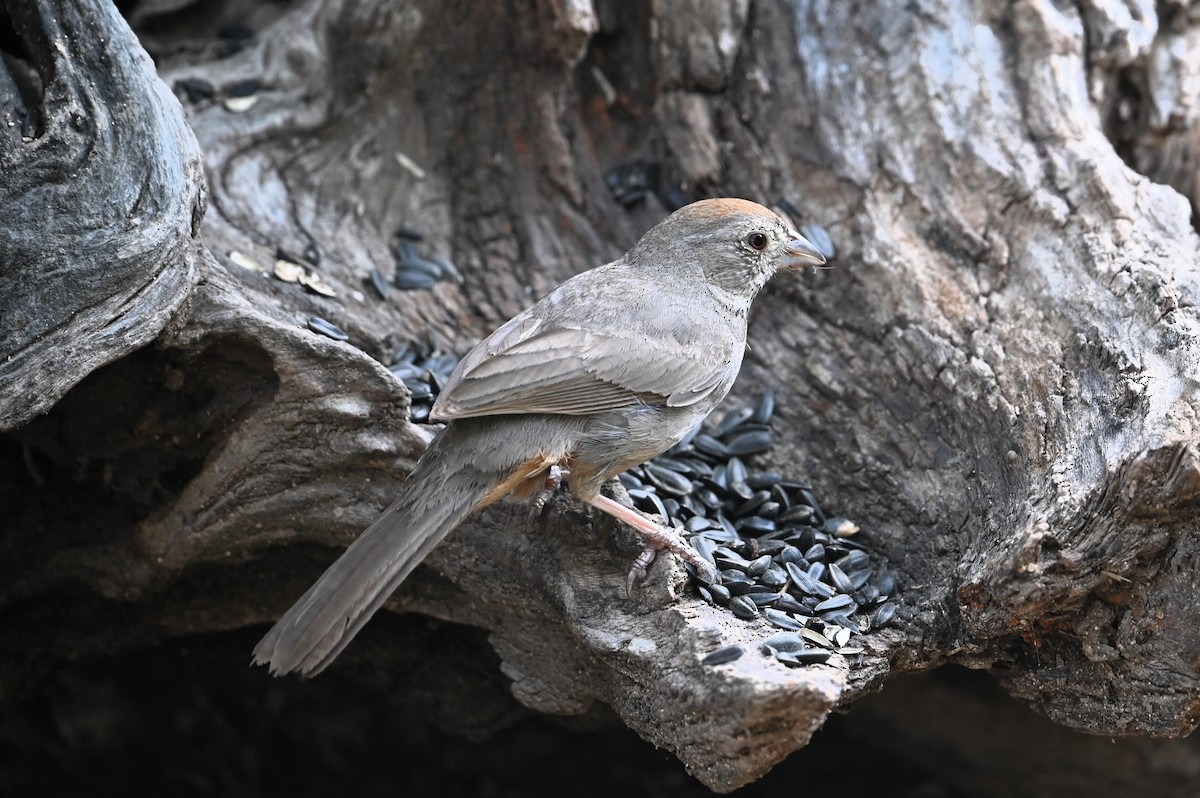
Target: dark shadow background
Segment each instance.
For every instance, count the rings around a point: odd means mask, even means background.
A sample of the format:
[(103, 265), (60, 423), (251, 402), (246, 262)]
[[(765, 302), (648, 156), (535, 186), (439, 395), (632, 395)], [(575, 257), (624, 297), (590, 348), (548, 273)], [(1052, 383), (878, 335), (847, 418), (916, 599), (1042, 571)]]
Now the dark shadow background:
[[(247, 666), (247, 654), (262, 630), (250, 629), (226, 634), (198, 636), (110, 658), (81, 661), (49, 671), (0, 717), (0, 795), (123, 796), (134, 794), (185, 796), (470, 796), (480, 798), (547, 795), (647, 797), (712, 795), (669, 753), (644, 743), (600, 706), (581, 719), (533, 717), (514, 709), (512, 723), (482, 742), (449, 735), (422, 718), (438, 716), (437, 708), (416, 706), (403, 696), (389, 702), (351, 666), (310, 681), (269, 678), (264, 669)], [(890, 680), (887, 692), (862, 699), (849, 715), (834, 715), (812, 741), (761, 780), (734, 793), (739, 796), (834, 795), (843, 797), (949, 798), (953, 796), (1194, 795), (1200, 790), (1196, 741), (1114, 740), (1091, 737), (1059, 728), (1003, 694), (987, 674), (949, 666), (929, 674)], [(497, 672), (498, 661), (475, 631), (413, 616), (383, 616), (384, 625), (422, 625), (452, 659), (474, 658), (477, 675)], [(1128, 783), (1112, 783), (1110, 793), (1096, 793), (1095, 757), (1127, 758)], [(435, 665), (427, 676), (409, 670), (408, 678), (458, 678), (467, 693), (470, 666), (457, 672)]]

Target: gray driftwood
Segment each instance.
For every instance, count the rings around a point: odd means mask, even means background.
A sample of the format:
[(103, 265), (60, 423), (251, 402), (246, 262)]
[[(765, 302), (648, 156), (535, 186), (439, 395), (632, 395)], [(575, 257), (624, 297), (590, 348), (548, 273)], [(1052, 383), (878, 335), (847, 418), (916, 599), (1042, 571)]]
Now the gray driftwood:
[[(886, 689), (889, 675), (953, 662), (991, 670), (1005, 689), (1063, 726), (1103, 735), (1184, 736), (1199, 722), (1200, 315), (1194, 215), (1200, 27), (1184, 4), (1083, 1), (857, 3), (706, 0), (235, 4), (213, 20), (179, 2), (144, 3), (129, 12), (142, 44), (106, 2), (9, 2), (0, 21), (14, 32), (0, 72), (0, 407), (5, 553), (0, 560), (0, 685), (18, 685), (54, 662), (182, 635), (269, 624), (386, 503), (432, 432), (408, 422), (408, 394), (379, 361), (413, 337), (459, 352), (563, 278), (616, 256), (663, 215), (667, 193), (791, 201), (838, 244), (836, 269), (779, 278), (758, 304), (739, 392), (778, 391), (780, 444), (766, 462), (809, 480), (837, 511), (856, 520), (902, 576), (901, 619), (857, 662), (788, 671), (754, 654), (717, 669), (698, 664), (707, 651), (763, 633), (686, 595), (679, 567), (660, 562), (642, 595), (623, 596), (623, 574), (636, 547), (617, 529), (563, 500), (531, 523), (524, 508), (499, 507), (463, 525), (391, 606), (486, 629), (517, 700), (540, 713), (575, 714), (602, 700), (643, 737), (674, 752), (703, 783), (724, 792), (759, 777), (867, 690)], [(424, 249), (453, 258), (466, 279), (379, 299), (366, 278), (373, 265), (390, 274), (389, 237), (399, 225), (425, 231)], [(614, 201), (604, 178), (615, 166), (653, 163), (649, 195), (629, 209)], [(332, 298), (271, 277), (277, 247), (311, 257)], [(340, 344), (306, 329), (311, 314), (333, 321), (351, 336)], [(492, 723), (464, 703), (451, 715), (476, 732)], [(232, 21), (246, 25), (250, 39), (216, 35)]]

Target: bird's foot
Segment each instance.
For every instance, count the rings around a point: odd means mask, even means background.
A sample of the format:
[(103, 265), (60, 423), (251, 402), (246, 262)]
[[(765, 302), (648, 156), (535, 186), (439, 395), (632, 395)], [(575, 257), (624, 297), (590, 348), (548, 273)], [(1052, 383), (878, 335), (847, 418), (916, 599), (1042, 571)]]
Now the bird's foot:
[(648, 569), (656, 557), (658, 550), (647, 544), (634, 561), (627, 576), (627, 592), (629, 596), (633, 596), (637, 588), (647, 576)]
[(658, 551), (667, 550), (694, 567), (702, 579), (710, 583), (720, 583), (720, 578), (714, 566), (672, 529), (656, 523), (630, 508), (624, 506), (612, 499), (599, 494), (590, 503), (628, 525), (644, 539), (645, 547), (635, 560), (628, 577), (628, 583), (631, 590), (646, 576), (646, 571)]
[(569, 481), (570, 469), (556, 465), (551, 465), (548, 470), (547, 475), (542, 489), (538, 491), (532, 502), (529, 515), (531, 521), (539, 517), (542, 513), (546, 504), (553, 494), (559, 489), (563, 482)]

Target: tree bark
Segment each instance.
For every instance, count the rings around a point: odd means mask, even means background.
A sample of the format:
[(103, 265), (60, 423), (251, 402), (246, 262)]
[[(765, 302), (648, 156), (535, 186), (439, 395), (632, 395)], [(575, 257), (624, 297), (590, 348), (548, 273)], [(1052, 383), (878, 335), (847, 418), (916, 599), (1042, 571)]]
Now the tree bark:
[[(902, 585), (899, 622), (866, 638), (862, 661), (790, 670), (753, 653), (727, 668), (700, 665), (705, 652), (764, 633), (684, 592), (682, 570), (660, 563), (642, 595), (624, 597), (623, 573), (634, 550), (614, 526), (563, 500), (533, 524), (522, 507), (495, 507), (462, 525), (390, 605), (485, 630), (518, 702), (541, 713), (578, 714), (600, 700), (643, 737), (674, 752), (705, 785), (726, 792), (762, 775), (842, 709), (895, 674), (952, 662), (990, 670), (1005, 689), (1060, 724), (1100, 735), (1185, 736), (1200, 720), (1196, 515), (1200, 509), (1200, 293), (1193, 226), (1198, 24), (1182, 5), (929, 2), (903, 4), (546, 0), (522, 2), (226, 4), (217, 16), (189, 3), (145, 3), (128, 12), (163, 81), (110, 5), (10, 1), (0, 99), (10, 124), (0, 135), (0, 307), (6, 322), (0, 383), (5, 554), (0, 560), (0, 667), (11, 686), (58, 660), (272, 621), (384, 506), (433, 431), (409, 420), (409, 394), (383, 364), (407, 340), (460, 352), (564, 278), (619, 255), (680, 198), (728, 195), (797, 205), (804, 221), (827, 227), (839, 250), (835, 269), (779, 278), (757, 304), (738, 394), (776, 390), (778, 445), (761, 463), (804, 479), (891, 561)], [(423, 231), (422, 251), (450, 257), (464, 280), (379, 297), (368, 274), (392, 269), (391, 235), (400, 227)], [(404, 691), (382, 672), (406, 638), (369, 630), (351, 647), (348, 671)], [(447, 696), (462, 727), (487, 732), (512, 716)], [(279, 249), (305, 264), (308, 286), (271, 277)], [(646, 196), (623, 205), (606, 179), (616, 171)], [(313, 332), (314, 315), (346, 331), (346, 343)]]

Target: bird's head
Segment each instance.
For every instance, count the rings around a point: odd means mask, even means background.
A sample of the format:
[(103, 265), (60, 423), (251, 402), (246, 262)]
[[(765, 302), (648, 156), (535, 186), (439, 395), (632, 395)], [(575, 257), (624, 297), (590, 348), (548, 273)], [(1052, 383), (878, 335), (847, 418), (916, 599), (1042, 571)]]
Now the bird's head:
[(644, 268), (656, 268), (680, 279), (695, 274), (697, 266), (711, 285), (749, 302), (778, 270), (825, 264), (825, 258), (811, 242), (790, 227), (775, 213), (760, 204), (741, 199), (719, 198), (698, 201), (679, 209), (645, 234), (627, 255), (627, 259)]

